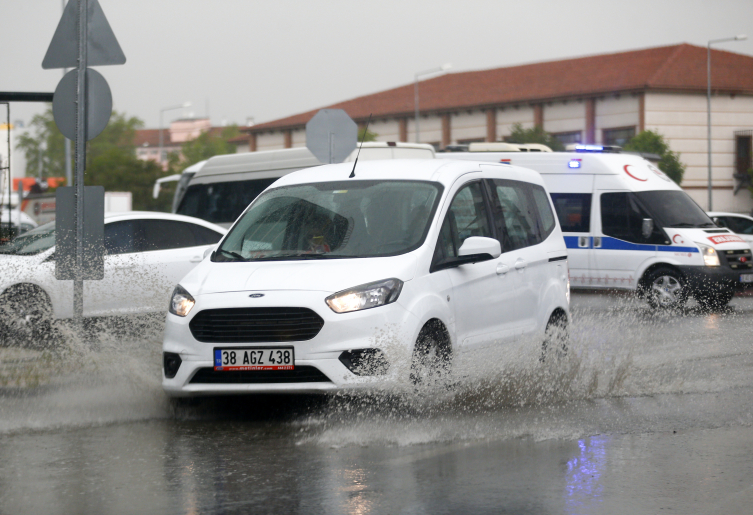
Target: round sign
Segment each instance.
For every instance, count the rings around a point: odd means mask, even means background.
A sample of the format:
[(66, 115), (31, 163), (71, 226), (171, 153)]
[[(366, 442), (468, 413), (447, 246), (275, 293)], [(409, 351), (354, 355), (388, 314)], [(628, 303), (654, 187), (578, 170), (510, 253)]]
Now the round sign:
[(306, 125), (306, 145), (315, 157), (324, 163), (341, 163), (357, 146), (358, 129), (356, 124), (343, 109), (321, 109)]
[[(86, 69), (86, 139), (90, 140), (99, 135), (108, 124), (112, 111), (112, 98), (111, 91), (104, 77), (94, 69)], [(78, 71), (74, 69), (68, 72), (60, 81), (53, 96), (53, 114), (57, 127), (64, 136), (71, 140), (76, 140), (76, 104), (77, 100), (76, 79)]]

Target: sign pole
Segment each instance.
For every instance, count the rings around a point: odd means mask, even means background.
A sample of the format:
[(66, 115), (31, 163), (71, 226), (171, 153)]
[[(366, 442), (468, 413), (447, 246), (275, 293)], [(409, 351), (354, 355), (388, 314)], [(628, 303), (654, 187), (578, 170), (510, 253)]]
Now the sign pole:
[(75, 201), (76, 207), (75, 212), (76, 242), (74, 292), (74, 315), (76, 319), (81, 320), (83, 316), (83, 252), (84, 230), (83, 224), (84, 216), (84, 175), (86, 160), (86, 120), (86, 79), (88, 40), (88, 18), (87, 14), (88, 0), (78, 0), (78, 47), (79, 54), (76, 87), (77, 96), (76, 105), (76, 128), (75, 159), (76, 177), (75, 182), (76, 190)]

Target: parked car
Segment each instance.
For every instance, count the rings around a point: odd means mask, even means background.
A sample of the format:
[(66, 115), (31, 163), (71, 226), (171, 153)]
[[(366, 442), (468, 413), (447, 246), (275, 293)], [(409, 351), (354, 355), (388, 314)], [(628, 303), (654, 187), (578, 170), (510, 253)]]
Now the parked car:
[(716, 212), (709, 212), (708, 215), (718, 226), (727, 228), (736, 234), (750, 245), (753, 246), (753, 216), (738, 213)]
[(295, 172), (280, 178), (247, 208), (213, 252), (177, 285), (169, 307), (163, 345), (163, 389), (175, 397), (222, 393), (327, 391), (376, 385), (390, 378), (408, 377), (419, 383), (446, 372), (456, 354), (488, 352), (490, 348), (566, 326), (569, 319), (569, 290), (567, 250), (549, 197), (539, 173), (512, 166), (438, 160), (400, 160), (328, 165)]
[[(129, 212), (105, 215), (105, 269), (104, 280), (84, 282), (84, 316), (110, 316), (164, 311), (172, 290), (179, 280), (202, 260), (206, 249), (217, 243), (227, 230), (213, 224), (194, 218), (171, 214), (151, 212)], [(27, 232), (0, 248), (0, 325), (19, 339), (35, 338), (46, 329), (52, 319), (69, 318), (73, 316), (73, 281), (55, 280), (55, 222), (50, 222)]]

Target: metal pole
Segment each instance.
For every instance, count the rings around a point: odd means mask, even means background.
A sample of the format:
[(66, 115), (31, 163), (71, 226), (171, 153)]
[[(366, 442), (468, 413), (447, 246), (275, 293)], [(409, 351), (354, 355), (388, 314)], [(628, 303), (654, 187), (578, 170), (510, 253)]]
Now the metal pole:
[(164, 110), (160, 110), (159, 134), (159, 144), (158, 163), (160, 164), (160, 168), (162, 171), (162, 161), (163, 141), (163, 129), (162, 131), (163, 123), (163, 116)]
[(12, 232), (11, 207), (12, 187), (11, 162), (11, 148), (10, 125), (10, 104), (6, 102), (7, 118), (7, 140), (8, 156), (7, 160), (8, 182), (8, 213), (9, 217), (8, 222), (8, 239), (10, 240)]
[(712, 211), (712, 160), (711, 137), (711, 56), (710, 52), (711, 42), (709, 40), (707, 48), (707, 140), (708, 178), (707, 182), (708, 202), (708, 206), (707, 211)]
[(75, 197), (76, 212), (75, 216), (76, 228), (76, 260), (74, 286), (74, 316), (80, 321), (83, 316), (83, 241), (84, 233), (83, 228), (84, 206), (84, 178), (86, 155), (86, 81), (88, 34), (88, 0), (78, 0), (78, 33), (79, 55), (76, 86), (77, 92), (75, 159), (76, 177), (75, 184), (76, 188)]
[(419, 118), (419, 93), (418, 74), (415, 75), (414, 90), (414, 95), (415, 117), (415, 133), (416, 143), (420, 143)]
[[(68, 138), (64, 138), (65, 162), (65, 170), (66, 186), (72, 186), (73, 182), (71, 162), (71, 142)], [(62, 11), (65, 11), (66, 0), (61, 0), (62, 6)], [(68, 70), (64, 68), (63, 71), (63, 76), (65, 76)]]

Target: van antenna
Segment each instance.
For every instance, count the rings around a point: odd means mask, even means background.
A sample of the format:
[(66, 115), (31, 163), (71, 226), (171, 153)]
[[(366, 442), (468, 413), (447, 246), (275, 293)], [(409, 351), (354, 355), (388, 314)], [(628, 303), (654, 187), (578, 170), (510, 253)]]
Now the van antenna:
[(368, 126), (369, 126), (372, 115), (370, 112), (369, 118), (366, 125), (358, 151), (351, 174), (350, 173), (349, 178), (354, 178), (355, 176), (355, 170), (362, 145), (368, 132)]

